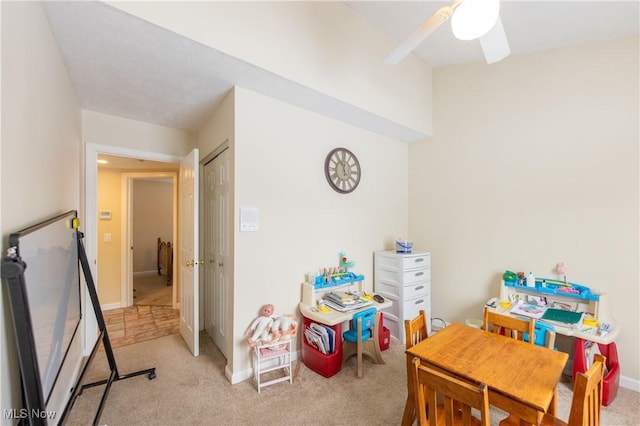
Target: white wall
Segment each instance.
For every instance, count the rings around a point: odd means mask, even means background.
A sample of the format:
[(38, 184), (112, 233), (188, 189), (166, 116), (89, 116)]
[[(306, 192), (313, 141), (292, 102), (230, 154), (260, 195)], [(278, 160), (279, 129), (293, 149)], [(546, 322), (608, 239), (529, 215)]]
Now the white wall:
[(607, 292), (611, 311), (623, 329), (617, 342), (622, 374), (629, 379), (625, 384), (640, 389), (639, 282), (639, 94), (638, 37), (511, 58), (494, 65), (477, 64), (448, 67), (434, 71), (434, 136), (430, 142), (410, 145), (410, 235), (416, 244), (432, 252), (432, 315), (454, 321), (480, 317), (484, 301), (498, 295), (501, 275), (506, 268), (554, 278), (556, 262), (566, 261), (569, 280)]
[(101, 145), (108, 145), (130, 149), (180, 156), (184, 155), (192, 149), (194, 142), (192, 132), (142, 122), (93, 111), (82, 110), (83, 124), (82, 132), (84, 142)]
[[(249, 348), (246, 342), (246, 329), (259, 313), (259, 308), (266, 303), (273, 303), (277, 314), (298, 314), (297, 308), (301, 294), (300, 288), (305, 273), (326, 266), (338, 266), (338, 252), (343, 251), (356, 262), (355, 271), (365, 275), (367, 290), (373, 290), (373, 251), (391, 248), (396, 237), (408, 233), (408, 145), (237, 87), (235, 103), (235, 188), (234, 219), (235, 259), (234, 292), (236, 301), (234, 308), (234, 339), (233, 372), (238, 374), (250, 368)], [(363, 172), (358, 188), (352, 194), (339, 194), (329, 187), (323, 171), (325, 157), (331, 149), (341, 146), (348, 148), (358, 157)], [(259, 208), (259, 232), (239, 232), (239, 210), (242, 206)]]
[[(81, 159), (80, 110), (74, 91), (48, 25), (40, 3), (32, 2), (2, 2), (2, 156), (1, 171), (3, 252), (6, 247), (8, 234), (52, 216), (73, 209), (80, 209), (81, 178), (78, 165)], [(17, 358), (6, 295), (3, 290), (0, 300), (0, 315), (3, 319), (0, 329), (0, 411), (22, 407)], [(76, 334), (66, 362), (48, 407), (60, 415), (69, 393), (73, 371), (81, 360), (81, 331)], [(1, 424), (12, 424), (11, 419), (0, 418)]]
[(391, 67), (382, 64), (383, 59), (395, 46), (396, 42), (374, 28), (347, 6), (339, 2), (202, 2), (105, 2), (112, 6), (185, 36), (280, 76), (430, 136), (432, 130), (431, 71), (426, 65), (414, 57), (410, 57), (397, 66)]

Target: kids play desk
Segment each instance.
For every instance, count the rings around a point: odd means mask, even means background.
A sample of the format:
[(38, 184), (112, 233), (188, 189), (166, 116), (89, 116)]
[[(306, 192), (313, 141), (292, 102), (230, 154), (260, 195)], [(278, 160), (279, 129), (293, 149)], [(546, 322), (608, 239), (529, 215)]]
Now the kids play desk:
[[(303, 320), (301, 353), (303, 361), (308, 368), (325, 377), (330, 377), (340, 371), (342, 366), (342, 324), (350, 321), (355, 313), (373, 307), (379, 310), (392, 306), (392, 302), (388, 300), (380, 303), (374, 301), (369, 305), (351, 311), (341, 312), (333, 309), (329, 312), (323, 312), (316, 310), (317, 300), (331, 291), (353, 291), (364, 292), (364, 276), (359, 276), (352, 281), (331, 286), (318, 287), (309, 283), (302, 283), (302, 300), (299, 305)], [(321, 324), (332, 329), (335, 334), (335, 346), (332, 353), (324, 354), (307, 342), (303, 331), (310, 327), (312, 323)]]
[[(534, 287), (529, 287), (512, 282), (502, 282), (499, 300), (495, 309), (500, 312), (516, 315), (512, 310), (520, 301), (533, 303), (534, 299), (543, 299), (546, 306), (551, 307), (563, 306), (571, 311), (584, 312), (583, 320), (573, 324), (563, 324), (557, 321), (547, 320), (543, 317), (535, 319), (555, 326), (556, 333), (602, 344), (610, 344), (616, 339), (619, 333), (619, 326), (610, 315), (607, 304), (606, 296), (579, 284), (572, 283), (564, 284), (552, 279), (536, 278)], [(592, 327), (587, 325), (585, 319), (590, 317), (599, 323), (599, 327)], [(510, 302), (509, 306), (502, 308), (500, 302)], [(604, 323), (609, 325), (608, 331), (602, 331)]]
[[(537, 315), (533, 317), (537, 320), (554, 326), (555, 333), (576, 338), (575, 342), (572, 371), (574, 376), (587, 370), (590, 364), (589, 355), (594, 353), (596, 349), (606, 357), (607, 372), (603, 380), (603, 405), (607, 406), (615, 399), (619, 385), (620, 369), (615, 341), (620, 331), (620, 326), (609, 313), (606, 295), (582, 285), (543, 278), (535, 278), (535, 286), (531, 287), (514, 282), (502, 281), (500, 298), (494, 309), (499, 312), (518, 315), (517, 303), (522, 302), (543, 304), (545, 308), (554, 308), (559, 307), (570, 310), (570, 314), (582, 313), (577, 322), (569, 323), (552, 320), (553, 316)], [(509, 302), (502, 307), (502, 302)]]

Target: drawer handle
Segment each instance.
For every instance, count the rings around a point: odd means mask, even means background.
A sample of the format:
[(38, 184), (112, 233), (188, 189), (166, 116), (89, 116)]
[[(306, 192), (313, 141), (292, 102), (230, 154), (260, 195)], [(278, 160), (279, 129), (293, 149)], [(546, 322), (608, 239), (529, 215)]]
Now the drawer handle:
[(414, 303), (416, 304), (420, 304), (424, 303), (424, 300), (419, 300)]
[(414, 275), (417, 277), (417, 276), (421, 276), (424, 275), (424, 272), (418, 272)]
[(422, 258), (418, 258), (413, 261), (417, 263), (419, 262), (422, 262), (426, 259)]
[(425, 287), (422, 285), (420, 286), (418, 286), (414, 289), (417, 291), (422, 289)]

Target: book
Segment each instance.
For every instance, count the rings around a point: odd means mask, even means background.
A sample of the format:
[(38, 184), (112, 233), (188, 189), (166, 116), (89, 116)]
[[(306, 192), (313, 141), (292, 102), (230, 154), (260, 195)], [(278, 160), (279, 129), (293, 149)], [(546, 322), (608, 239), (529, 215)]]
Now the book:
[(305, 338), (310, 345), (315, 347), (319, 351), (324, 354), (328, 354), (328, 348), (324, 344), (322, 337), (317, 333), (317, 331), (311, 328), (306, 328), (304, 331)]
[(323, 348), (324, 348), (323, 353), (327, 354), (333, 352), (327, 328), (321, 324), (311, 323), (309, 328), (321, 339)]
[(559, 323), (570, 324), (576, 324), (582, 322), (583, 313), (552, 308), (548, 308), (542, 316), (541, 319), (545, 320), (552, 321)]

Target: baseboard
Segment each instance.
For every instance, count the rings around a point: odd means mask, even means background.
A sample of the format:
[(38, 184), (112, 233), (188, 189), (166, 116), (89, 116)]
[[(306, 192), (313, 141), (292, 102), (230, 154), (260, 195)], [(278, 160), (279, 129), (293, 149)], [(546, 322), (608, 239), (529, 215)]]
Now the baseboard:
[(638, 392), (640, 392), (640, 380), (633, 379), (625, 376), (620, 375), (620, 379), (620, 383), (619, 381), (621, 387), (632, 390)]
[(106, 304), (102, 304), (101, 307), (102, 311), (108, 310), (117, 309), (121, 307), (121, 302), (116, 302), (114, 303)]

